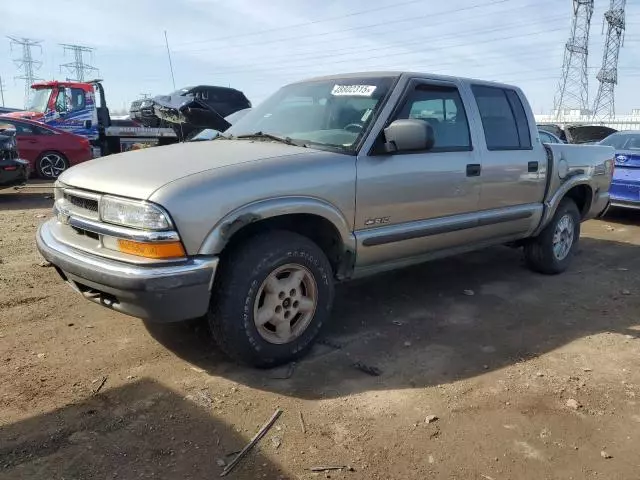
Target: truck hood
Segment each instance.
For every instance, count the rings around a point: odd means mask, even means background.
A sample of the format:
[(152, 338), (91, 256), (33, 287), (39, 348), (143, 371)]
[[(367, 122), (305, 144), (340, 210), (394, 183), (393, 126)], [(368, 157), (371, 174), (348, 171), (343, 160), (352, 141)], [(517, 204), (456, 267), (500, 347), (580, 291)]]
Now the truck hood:
[(44, 117), (44, 114), (39, 112), (23, 111), (16, 111), (14, 112), (4, 113), (3, 116), (19, 119), (26, 119), (30, 120), (39, 121)]
[(185, 177), (208, 171), (240, 164), (309, 153), (309, 149), (269, 141), (227, 140), (221, 139), (207, 142), (189, 142), (160, 147), (152, 147), (104, 157), (77, 165), (64, 172), (59, 179), (63, 184), (92, 191), (139, 199), (147, 199), (158, 189), (167, 184)]
[(565, 127), (565, 133), (569, 143), (574, 144), (595, 143), (602, 140), (613, 133), (617, 132), (617, 130), (605, 126), (593, 125), (582, 125), (580, 126), (569, 126)]

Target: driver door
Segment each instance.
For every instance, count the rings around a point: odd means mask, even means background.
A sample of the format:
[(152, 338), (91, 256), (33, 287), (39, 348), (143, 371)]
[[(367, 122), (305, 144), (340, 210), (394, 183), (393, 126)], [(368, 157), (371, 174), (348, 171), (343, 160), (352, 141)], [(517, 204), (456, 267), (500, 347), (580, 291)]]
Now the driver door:
[(465, 94), (455, 83), (412, 78), (408, 83), (396, 109), (385, 126), (397, 119), (415, 118), (428, 122), (434, 130), (435, 143), (432, 149), (424, 151), (398, 152), (390, 154), (383, 152), (384, 134), (382, 130), (370, 152), (361, 152), (357, 161), (357, 183), (355, 228), (358, 245), (357, 267), (364, 269), (376, 267), (388, 262), (397, 262), (433, 252), (458, 246), (472, 241), (474, 233), (474, 212), (478, 212), (481, 186), (481, 160), (474, 149), (476, 133), (470, 128), (464, 98)]

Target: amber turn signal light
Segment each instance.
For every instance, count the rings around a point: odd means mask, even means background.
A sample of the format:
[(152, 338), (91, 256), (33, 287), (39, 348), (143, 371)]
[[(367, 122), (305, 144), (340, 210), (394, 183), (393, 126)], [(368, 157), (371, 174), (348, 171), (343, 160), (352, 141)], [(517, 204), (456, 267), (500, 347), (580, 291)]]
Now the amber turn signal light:
[(173, 242), (160, 242), (156, 243), (131, 241), (131, 240), (118, 239), (118, 247), (121, 252), (137, 256), (155, 259), (163, 259), (178, 258), (187, 256), (181, 243), (177, 241)]

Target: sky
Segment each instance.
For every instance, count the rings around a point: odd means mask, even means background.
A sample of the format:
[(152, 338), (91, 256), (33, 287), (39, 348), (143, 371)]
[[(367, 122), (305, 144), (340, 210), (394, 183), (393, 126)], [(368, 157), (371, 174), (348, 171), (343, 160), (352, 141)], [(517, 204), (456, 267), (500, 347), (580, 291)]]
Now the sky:
[[(167, 32), (177, 88), (197, 84), (230, 86), (242, 90), (255, 105), (286, 83), (314, 76), (345, 72), (383, 70), (407, 70), (478, 78), (516, 84), (526, 92), (535, 113), (550, 113), (561, 70), (564, 49), (569, 33), (572, 9), (570, 0), (214, 0), (112, 0), (101, 2), (22, 0), (3, 2), (0, 29), (0, 69), (6, 106), (22, 107), (24, 103), (24, 82), (13, 78), (21, 74), (11, 59), (20, 57), (21, 51), (11, 46), (7, 36), (24, 37), (42, 41), (41, 48), (33, 48), (33, 59), (43, 62), (36, 75), (44, 79), (64, 79), (68, 74), (59, 66), (73, 60), (60, 44), (80, 44), (96, 49), (84, 60), (99, 69), (111, 110), (128, 110), (129, 103), (144, 94), (160, 95), (174, 91), (164, 37)], [(627, 32), (619, 63), (619, 84), (616, 91), (616, 113), (623, 114), (640, 107), (637, 84), (640, 79), (640, 2), (628, 1), (627, 6)], [(590, 101), (597, 91), (596, 75), (603, 56), (602, 19), (610, 1), (597, 0), (591, 30), (589, 65)]]

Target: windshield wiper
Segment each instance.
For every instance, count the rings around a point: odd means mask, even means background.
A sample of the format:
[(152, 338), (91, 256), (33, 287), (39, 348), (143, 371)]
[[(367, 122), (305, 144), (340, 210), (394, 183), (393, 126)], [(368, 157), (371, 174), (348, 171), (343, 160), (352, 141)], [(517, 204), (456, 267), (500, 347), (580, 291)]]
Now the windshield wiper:
[(294, 142), (291, 138), (287, 137), (280, 137), (276, 135), (271, 134), (262, 132), (257, 132), (252, 134), (247, 134), (234, 136), (230, 136), (230, 138), (239, 139), (250, 139), (254, 138), (259, 139), (266, 139), (294, 146), (301, 146)]

